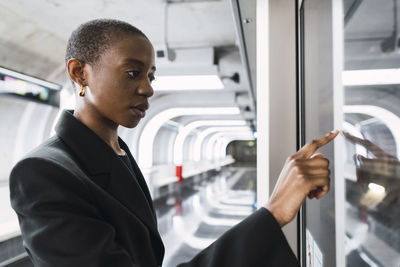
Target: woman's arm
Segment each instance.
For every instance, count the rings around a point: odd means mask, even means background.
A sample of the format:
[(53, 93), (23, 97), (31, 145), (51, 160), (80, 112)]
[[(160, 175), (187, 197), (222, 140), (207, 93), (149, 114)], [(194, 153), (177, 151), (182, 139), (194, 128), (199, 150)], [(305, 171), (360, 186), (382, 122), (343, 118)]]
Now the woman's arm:
[(113, 227), (102, 219), (100, 212), (91, 200), (89, 192), (84, 183), (79, 180), (77, 176), (56, 162), (40, 158), (27, 158), (17, 164), (12, 171), (10, 178), (10, 184), (11, 204), (18, 216), (24, 244), (35, 266), (40, 267), (61, 267), (66, 266), (99, 267), (103, 266), (130, 267), (135, 266), (128, 254), (115, 240), (115, 231)]
[(236, 267), (259, 266), (279, 267), (283, 266), (288, 267), (298, 267), (299, 264), (288, 243), (278, 223), (270, 212), (264, 208), (260, 209), (232, 228), (225, 233), (217, 240), (197, 255), (189, 262), (177, 266), (180, 267)]

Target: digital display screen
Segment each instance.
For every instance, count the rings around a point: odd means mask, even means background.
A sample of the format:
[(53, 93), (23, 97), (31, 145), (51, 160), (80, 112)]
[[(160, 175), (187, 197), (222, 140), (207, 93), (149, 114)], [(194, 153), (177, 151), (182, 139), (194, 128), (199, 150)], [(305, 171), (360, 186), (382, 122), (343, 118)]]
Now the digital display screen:
[(12, 93), (17, 94), (23, 96), (29, 97), (43, 101), (47, 101), (49, 96), (49, 89), (41, 86), (8, 76), (3, 76), (3, 78), (0, 82), (0, 90), (3, 92), (8, 93)]
[(38, 79), (27, 75), (16, 72), (6, 69), (0, 67), (0, 94), (5, 94), (25, 98), (25, 99), (50, 105), (58, 107), (60, 100), (59, 94), (61, 86)]

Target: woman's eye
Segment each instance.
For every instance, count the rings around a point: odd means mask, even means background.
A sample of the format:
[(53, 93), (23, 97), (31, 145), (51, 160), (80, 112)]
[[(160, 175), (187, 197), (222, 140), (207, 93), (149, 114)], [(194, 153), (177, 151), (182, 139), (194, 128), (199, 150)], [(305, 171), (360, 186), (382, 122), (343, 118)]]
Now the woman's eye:
[(127, 72), (130, 77), (134, 79), (138, 77), (140, 73), (139, 71), (129, 71)]
[(156, 80), (155, 76), (149, 76), (150, 83), (151, 82), (152, 82)]

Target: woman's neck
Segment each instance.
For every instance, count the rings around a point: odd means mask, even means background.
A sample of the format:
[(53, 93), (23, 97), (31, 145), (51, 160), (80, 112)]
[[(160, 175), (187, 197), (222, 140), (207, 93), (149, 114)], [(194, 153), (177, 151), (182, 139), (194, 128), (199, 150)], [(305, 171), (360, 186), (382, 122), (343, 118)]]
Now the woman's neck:
[(116, 154), (121, 155), (125, 155), (125, 151), (120, 148), (118, 141), (118, 125), (101, 115), (98, 111), (91, 109), (85, 108), (81, 108), (78, 106), (74, 112), (74, 116), (78, 119), (89, 128), (105, 142), (113, 149)]

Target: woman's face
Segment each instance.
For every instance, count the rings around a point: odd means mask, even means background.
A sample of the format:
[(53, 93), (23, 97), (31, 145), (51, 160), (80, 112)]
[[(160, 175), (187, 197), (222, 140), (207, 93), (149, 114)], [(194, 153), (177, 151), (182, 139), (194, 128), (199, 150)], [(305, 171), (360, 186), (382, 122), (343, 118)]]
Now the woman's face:
[(145, 111), (149, 108), (148, 98), (152, 96), (154, 92), (150, 82), (154, 79), (155, 65), (155, 61), (154, 50), (150, 42), (143, 37), (139, 36), (126, 35), (125, 37), (118, 40), (102, 54), (95, 66), (86, 65), (85, 68), (87, 75), (87, 84), (90, 89), (84, 97), (84, 105), (90, 105), (89, 112), (95, 112), (95, 115), (108, 122), (131, 128), (135, 127), (145, 115)]

